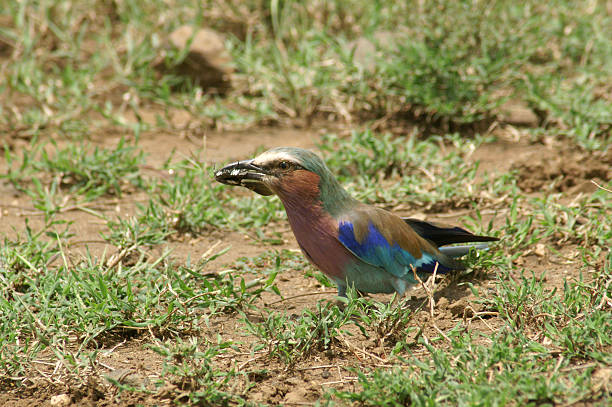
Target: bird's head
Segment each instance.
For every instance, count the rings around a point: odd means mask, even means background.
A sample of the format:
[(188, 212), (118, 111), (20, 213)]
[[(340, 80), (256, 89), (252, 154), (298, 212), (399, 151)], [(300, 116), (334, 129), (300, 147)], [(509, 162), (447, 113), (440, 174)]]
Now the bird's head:
[(269, 195), (276, 194), (282, 197), (288, 193), (319, 193), (319, 186), (321, 178), (326, 180), (333, 177), (319, 156), (306, 149), (282, 147), (266, 151), (253, 159), (235, 162), (224, 167), (215, 173), (216, 180), (225, 184), (243, 186), (261, 195)]

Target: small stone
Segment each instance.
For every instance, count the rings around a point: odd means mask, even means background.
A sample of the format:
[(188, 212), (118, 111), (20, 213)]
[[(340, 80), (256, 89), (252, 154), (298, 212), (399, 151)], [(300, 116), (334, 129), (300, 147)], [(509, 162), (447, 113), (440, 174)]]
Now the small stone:
[(545, 257), (547, 252), (546, 246), (543, 244), (536, 244), (536, 246), (534, 252), (538, 257)]
[(59, 394), (61, 395), (56, 395), (50, 398), (50, 405), (56, 407), (60, 407), (67, 406), (71, 404), (71, 399), (69, 395), (65, 394)]

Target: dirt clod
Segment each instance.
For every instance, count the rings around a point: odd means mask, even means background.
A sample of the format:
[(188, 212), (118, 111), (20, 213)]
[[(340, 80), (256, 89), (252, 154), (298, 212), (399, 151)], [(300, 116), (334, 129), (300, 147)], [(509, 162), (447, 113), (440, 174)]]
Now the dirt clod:
[(570, 192), (575, 194), (582, 192), (593, 192), (597, 187), (590, 180), (600, 183), (605, 183), (612, 178), (612, 149), (608, 149), (607, 152), (586, 152), (567, 149), (544, 154), (538, 158), (530, 157), (528, 161), (516, 163), (511, 168), (518, 171), (518, 187), (527, 192), (539, 192), (543, 190), (551, 190), (555, 192)]
[[(189, 51), (183, 62), (178, 65), (174, 68), (180, 75), (191, 77), (197, 84), (205, 88), (214, 88), (220, 90), (226, 90), (230, 85), (230, 76), (232, 72), (231, 63), (232, 59), (225, 47), (222, 35), (211, 29), (203, 28), (195, 32), (191, 26), (181, 26), (169, 35), (169, 43), (175, 48), (179, 50), (189, 47)], [(160, 68), (165, 69), (165, 65), (161, 62)]]

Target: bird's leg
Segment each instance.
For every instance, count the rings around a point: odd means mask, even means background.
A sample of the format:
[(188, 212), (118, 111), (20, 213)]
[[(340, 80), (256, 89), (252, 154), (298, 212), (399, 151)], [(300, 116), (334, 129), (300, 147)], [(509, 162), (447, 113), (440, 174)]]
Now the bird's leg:
[(346, 285), (344, 285), (338, 284), (337, 286), (338, 292), (337, 297), (334, 302), (342, 312), (345, 308), (346, 304), (346, 300), (348, 299), (346, 291), (347, 289)]
[(409, 286), (409, 284), (404, 280), (399, 278), (395, 278), (391, 283), (396, 292), (396, 294), (393, 300), (392, 301), (392, 306), (397, 306), (401, 301), (403, 297)]

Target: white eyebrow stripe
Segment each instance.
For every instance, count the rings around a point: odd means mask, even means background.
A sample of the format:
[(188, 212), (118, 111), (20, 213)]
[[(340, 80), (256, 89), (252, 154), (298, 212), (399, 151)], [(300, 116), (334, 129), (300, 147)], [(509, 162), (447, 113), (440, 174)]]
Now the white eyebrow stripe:
[(254, 159), (253, 164), (258, 165), (264, 165), (271, 162), (278, 161), (287, 161), (291, 162), (296, 163), (295, 157), (294, 157), (287, 153), (282, 151), (268, 151), (263, 153)]

